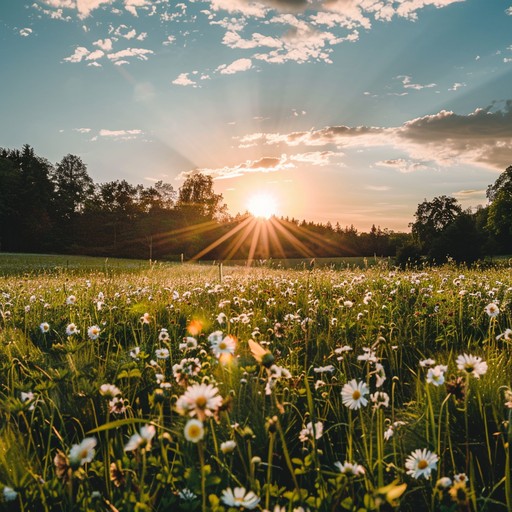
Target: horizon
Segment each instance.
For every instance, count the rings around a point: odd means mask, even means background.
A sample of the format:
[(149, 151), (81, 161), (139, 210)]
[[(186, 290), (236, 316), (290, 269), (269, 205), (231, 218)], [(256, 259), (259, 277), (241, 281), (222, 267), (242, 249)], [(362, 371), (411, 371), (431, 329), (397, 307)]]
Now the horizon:
[(176, 191), (193, 171), (213, 176), (215, 191), (222, 194), (231, 215), (246, 212), (256, 196), (271, 198), (274, 215), (325, 224), (352, 226), (365, 233), (374, 225), (407, 233), (418, 203), (442, 194), (455, 197), (464, 208), (487, 204), (485, 190), (512, 162), (509, 156), (512, 145), (512, 42), (508, 36), (512, 25), (512, 6), (500, 1), (428, 0), (395, 2), (276, 0), (195, 0), (181, 3), (164, 0), (40, 0), (30, 3), (10, 1), (0, 9), (1, 57), (6, 71), (0, 87), (0, 94), (6, 101), (0, 135), (0, 147), (15, 149), (27, 144), (54, 164), (70, 153), (81, 157), (95, 183), (125, 179), (130, 183), (148, 186), (159, 180), (172, 184)]

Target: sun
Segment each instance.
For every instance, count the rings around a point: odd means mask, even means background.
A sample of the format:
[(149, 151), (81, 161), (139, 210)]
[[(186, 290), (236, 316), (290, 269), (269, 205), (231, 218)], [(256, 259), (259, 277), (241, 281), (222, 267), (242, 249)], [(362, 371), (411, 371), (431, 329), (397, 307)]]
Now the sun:
[(270, 195), (266, 193), (259, 193), (250, 197), (247, 203), (247, 210), (255, 217), (267, 219), (271, 217), (276, 214), (276, 202), (274, 198)]

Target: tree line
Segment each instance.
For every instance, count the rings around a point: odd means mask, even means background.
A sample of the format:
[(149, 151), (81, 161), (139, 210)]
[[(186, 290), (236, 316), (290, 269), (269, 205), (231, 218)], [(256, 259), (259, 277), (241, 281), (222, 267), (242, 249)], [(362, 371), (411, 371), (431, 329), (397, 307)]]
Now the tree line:
[[(150, 186), (132, 185), (124, 179), (95, 184), (80, 157), (68, 154), (55, 164), (37, 155), (32, 147), (26, 145), (19, 149), (0, 149), (0, 252), (42, 252), (175, 260), (183, 254), (186, 259), (199, 255), (203, 259), (235, 259), (280, 257), (397, 256), (405, 261), (412, 261), (425, 254), (432, 260), (443, 260), (449, 255), (459, 261), (473, 261), (485, 253), (512, 252), (510, 241), (512, 233), (512, 167), (508, 168), (488, 190), (490, 205), (474, 213), (462, 211), (455, 199), (444, 196), (419, 204), (410, 233), (399, 233), (373, 226), (368, 233), (357, 231), (354, 227), (310, 222), (285, 217), (274, 219), (264, 231), (258, 228), (248, 213), (229, 215), (222, 194), (215, 194), (212, 177), (197, 173), (190, 175), (177, 191), (171, 184), (160, 181)], [(460, 249), (470, 239), (471, 254)]]

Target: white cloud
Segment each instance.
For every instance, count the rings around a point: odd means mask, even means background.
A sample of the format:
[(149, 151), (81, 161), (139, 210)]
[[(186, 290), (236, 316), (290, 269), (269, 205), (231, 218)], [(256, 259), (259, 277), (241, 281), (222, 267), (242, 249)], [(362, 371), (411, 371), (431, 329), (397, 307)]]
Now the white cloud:
[(99, 63), (95, 61), (91, 62), (90, 61), (87, 65), (87, 66), (92, 67), (101, 67), (103, 66)]
[(172, 81), (172, 84), (182, 86), (190, 86), (197, 87), (197, 83), (189, 78), (189, 73), (181, 73), (176, 79)]
[(456, 82), (447, 90), (452, 91), (456, 91), (461, 88), (464, 87), (466, 87), (466, 83), (462, 83)]
[(98, 50), (95, 51), (88, 54), (86, 58), (87, 61), (92, 60), (96, 60), (102, 58), (105, 54), (103, 51), (98, 49)]
[(146, 0), (125, 0), (124, 2), (125, 8), (126, 10), (136, 17), (138, 16), (137, 8), (142, 8), (146, 7), (151, 4)]
[(380, 166), (393, 168), (397, 170), (402, 173), (410, 173), (428, 169), (428, 166), (424, 164), (426, 163), (413, 161), (401, 158), (397, 159), (390, 159), (382, 161), (376, 162), (376, 165)]
[(413, 119), (398, 127), (332, 126), (317, 130), (293, 132), (285, 134), (277, 133), (253, 133), (240, 138), (240, 147), (247, 147), (259, 144), (298, 146), (328, 147), (333, 145), (339, 148), (365, 148), (389, 146), (407, 154), (409, 159), (387, 160), (378, 164), (396, 167), (403, 172), (409, 172), (420, 169), (417, 164), (423, 165), (427, 162), (433, 162), (442, 167), (460, 164), (484, 166), (496, 170), (505, 169), (510, 163), (510, 155), (512, 151), (512, 101), (508, 101), (504, 110), (493, 112), (488, 109), (478, 109), (468, 115), (459, 115), (452, 112), (443, 110), (435, 114)]
[(239, 72), (246, 71), (252, 68), (252, 60), (247, 58), (240, 58), (228, 65), (223, 64), (219, 66), (216, 70), (222, 74), (234, 74)]
[(103, 50), (107, 52), (111, 50), (112, 50), (112, 41), (109, 37), (105, 39), (100, 39), (92, 43), (94, 46), (98, 46), (101, 50)]
[(176, 40), (176, 37), (171, 35), (167, 37), (167, 38), (162, 44), (166, 46), (169, 45), (173, 44)]
[(423, 85), (421, 84), (412, 83), (411, 81), (411, 77), (406, 75), (400, 75), (396, 77), (398, 78), (397, 79), (401, 80), (404, 88), (406, 89), (421, 90), (427, 88), (431, 88), (436, 87), (437, 84), (433, 83)]
[[(334, 159), (339, 158), (344, 156), (344, 153), (340, 152), (326, 151), (315, 151), (313, 152), (300, 153), (289, 155), (289, 159), (296, 162), (303, 163), (315, 166), (321, 166), (332, 165)], [(342, 165), (339, 161), (336, 165), (340, 166)]]
[(76, 0), (76, 8), (78, 12), (79, 17), (83, 19), (87, 17), (94, 10), (98, 8), (103, 4), (111, 4), (115, 0)]
[(119, 60), (114, 62), (114, 65), (118, 66), (122, 66), (125, 65), (130, 64), (130, 62), (125, 60)]
[(384, 192), (385, 191), (389, 191), (391, 187), (387, 186), (383, 186), (369, 185), (365, 187), (368, 190)]
[(121, 130), (116, 130), (102, 129), (98, 131), (98, 136), (92, 140), (97, 140), (97, 137), (107, 138), (106, 139), (119, 141), (122, 140), (132, 140), (138, 138), (143, 135), (143, 131), (139, 129)]
[(90, 52), (87, 48), (83, 47), (77, 47), (72, 55), (63, 59), (65, 61), (73, 63), (77, 63), (82, 61)]
[(262, 3), (243, 0), (210, 0), (210, 6), (213, 11), (220, 11), (218, 10), (226, 11), (230, 13), (240, 13), (246, 16), (260, 18), (266, 17), (268, 10)]
[(509, 7), (505, 10), (506, 14), (512, 16), (512, 6)]
[(24, 28), (19, 30), (19, 35), (23, 37), (27, 37), (31, 35), (33, 32), (34, 31), (30, 28)]
[(84, 134), (86, 133), (90, 133), (91, 132), (91, 128), (74, 128), (73, 131)]
[(113, 53), (107, 55), (108, 59), (112, 61), (116, 61), (121, 59), (125, 59), (129, 57), (135, 57), (141, 60), (148, 60), (148, 55), (155, 54), (152, 50), (140, 48), (129, 48)]

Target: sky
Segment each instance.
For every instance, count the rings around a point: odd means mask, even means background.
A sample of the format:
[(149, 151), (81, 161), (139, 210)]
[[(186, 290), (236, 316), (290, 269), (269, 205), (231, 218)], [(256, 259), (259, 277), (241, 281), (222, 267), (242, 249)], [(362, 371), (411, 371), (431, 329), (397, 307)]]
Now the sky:
[(29, 143), (37, 154), (56, 164), (67, 154), (80, 155), (95, 183), (124, 179), (147, 187), (161, 179), (178, 189), (193, 171), (213, 175), (215, 192), (222, 194), (231, 214), (244, 212), (255, 193), (273, 197), (277, 216), (350, 226), (367, 232), (373, 224), (396, 231), (408, 231), (418, 204), (440, 195), (454, 196), (466, 208), (486, 204), (485, 190), (512, 162), (512, 0), (187, 0), (2, 0), (0, 7), (0, 147), (15, 149)]

